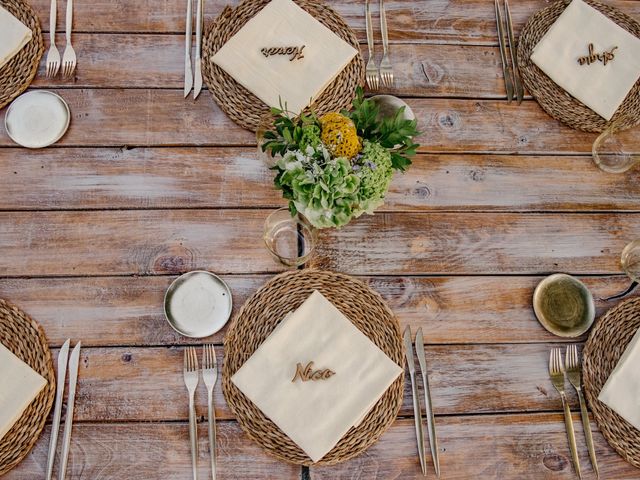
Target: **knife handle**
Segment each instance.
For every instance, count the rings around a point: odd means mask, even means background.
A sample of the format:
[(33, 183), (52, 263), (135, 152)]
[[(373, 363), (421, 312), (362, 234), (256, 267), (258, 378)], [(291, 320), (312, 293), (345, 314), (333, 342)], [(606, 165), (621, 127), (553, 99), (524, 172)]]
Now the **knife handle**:
[(426, 475), (425, 446), (422, 424), (422, 420), (418, 388), (415, 376), (415, 373), (410, 373), (413, 400), (414, 420), (416, 432), (418, 451), (421, 467), (423, 475)]

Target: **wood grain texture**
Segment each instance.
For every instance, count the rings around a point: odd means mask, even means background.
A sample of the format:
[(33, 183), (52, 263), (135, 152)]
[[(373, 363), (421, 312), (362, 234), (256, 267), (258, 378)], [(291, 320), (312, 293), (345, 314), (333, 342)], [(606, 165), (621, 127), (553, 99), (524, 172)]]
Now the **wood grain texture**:
[[(541, 414), (537, 415), (522, 415), (436, 418), (440, 450), (441, 480), (467, 480), (473, 478), (493, 478), (503, 480), (540, 480), (561, 479), (572, 480), (577, 478), (572, 467), (562, 415), (556, 414)], [(359, 457), (332, 467), (310, 467), (311, 480), (343, 479), (392, 480), (422, 478), (417, 457), (414, 426), (412, 420), (399, 420), (381, 437), (380, 441)], [(593, 422), (592, 428), (601, 477), (619, 480), (632, 480), (638, 478), (638, 471), (623, 461), (608, 445)], [(595, 478), (590, 466), (579, 417), (573, 416), (583, 478)], [(435, 478), (432, 462), (427, 443), (427, 461), (428, 477)]]
[[(177, 334), (166, 322), (162, 308), (164, 292), (175, 276), (105, 277), (88, 280), (82, 277), (68, 278), (0, 279), (0, 297), (10, 299), (43, 325), (51, 346), (60, 346), (67, 338), (80, 336), (84, 346), (127, 346), (200, 344), (204, 341), (221, 344), (225, 329), (206, 340), (188, 339)], [(543, 330), (535, 318), (531, 304), (533, 290), (542, 277), (364, 277), (366, 281), (383, 296), (397, 316), (402, 326), (409, 325), (415, 330), (422, 326), (427, 344), (466, 344), (547, 342), (564, 341)], [(596, 298), (597, 313), (601, 314), (616, 302), (603, 303), (598, 298), (610, 296), (626, 288), (628, 281), (624, 276), (582, 278)], [(233, 291), (234, 313), (270, 276), (233, 275), (223, 277)]]
[(197, 269), (211, 270), (220, 273), (252, 273), (281, 271), (282, 267), (271, 258), (262, 241), (265, 212), (258, 210), (154, 210), (148, 211), (45, 212), (0, 213), (0, 263), (4, 276), (60, 275), (159, 274), (175, 274)]
[[(17, 148), (0, 149), (0, 178), (5, 178), (0, 204), (0, 210), (154, 208), (279, 207), (285, 203), (280, 192), (273, 188), (273, 175), (257, 157), (255, 148), (168, 148), (58, 148), (33, 151)], [(639, 171), (633, 171), (623, 176), (604, 173), (597, 169), (589, 156), (555, 156), (423, 154), (417, 156), (407, 173), (395, 175), (385, 204), (379, 211), (471, 210), (496, 211), (605, 210), (640, 211), (640, 200), (637, 190)]]
[[(192, 480), (188, 424), (147, 424), (139, 423), (117, 424), (86, 424), (74, 423), (66, 479), (101, 480), (111, 479), (142, 480), (157, 479)], [(300, 468), (280, 462), (267, 455), (260, 447), (249, 439), (235, 422), (217, 422), (218, 465), (217, 478), (233, 480), (241, 478), (270, 480), (275, 478), (285, 480), (296, 480), (300, 478)], [(48, 426), (31, 453), (19, 466), (2, 478), (8, 480), (31, 480), (45, 477), (50, 427)], [(209, 447), (206, 423), (200, 423), (198, 432), (199, 442), (198, 473), (200, 479), (211, 478), (209, 463)], [(57, 478), (58, 461), (56, 462), (53, 478)]]
[[(218, 146), (255, 145), (255, 136), (232, 123), (215, 104), (208, 92), (204, 92), (196, 103), (185, 101), (179, 91), (132, 89), (74, 89), (57, 91), (69, 104), (72, 114), (71, 127), (58, 145), (75, 146), (142, 146), (163, 145)], [(407, 99), (419, 120), (419, 128), (423, 133), (418, 139), (424, 152), (482, 152), (555, 154), (590, 153), (595, 135), (569, 129), (550, 119), (534, 101), (528, 101), (519, 106), (496, 100), (432, 99)], [(640, 151), (640, 136), (632, 130), (620, 133), (620, 139), (629, 151)], [(14, 146), (2, 127), (0, 131), (0, 146)]]
[[(184, 37), (180, 35), (76, 34), (73, 40), (75, 49), (82, 52), (86, 60), (71, 79), (52, 78), (45, 77), (46, 56), (43, 56), (34, 86), (50, 88), (68, 87), (73, 88), (141, 88), (182, 89), (184, 80)], [(423, 97), (460, 97), (501, 98), (505, 96), (498, 47), (415, 44), (397, 44), (393, 50), (395, 77), (394, 95)], [(481, 74), (485, 81), (478, 83), (477, 79)], [(146, 65), (144, 69), (139, 68), (141, 64)]]
[[(454, 415), (562, 411), (562, 405), (559, 396), (551, 384), (548, 373), (548, 359), (552, 343), (531, 343), (527, 344), (432, 345), (425, 347), (434, 412), (439, 415)], [(186, 391), (182, 376), (183, 348), (175, 347), (89, 347), (82, 350), (74, 419), (81, 421), (166, 421), (187, 420)], [(230, 419), (234, 416), (226, 404), (219, 383), (215, 391), (216, 414), (219, 418)], [(413, 412), (409, 382), (407, 377), (400, 416), (412, 416)], [(206, 389), (199, 388), (195, 405), (199, 416), (206, 417)], [(572, 408), (579, 408), (574, 391), (566, 389)], [(219, 365), (223, 357), (223, 349), (220, 345), (216, 349)], [(79, 331), (74, 338), (83, 338)], [(292, 365), (292, 377), (296, 366)]]
[[(390, 42), (413, 42), (497, 44), (493, 4), (483, 0), (434, 0), (429, 2), (408, 0), (388, 0), (385, 4), (388, 21)], [(142, 0), (132, 3), (125, 0), (97, 0), (90, 3), (77, 3), (74, 10), (74, 30), (81, 32), (141, 32), (184, 33), (184, 5), (180, 2), (155, 2), (151, 0)], [(364, 9), (361, 3), (344, 0), (332, 0), (327, 3), (341, 14), (352, 28), (356, 31), (361, 42), (366, 40), (364, 25)], [(515, 31), (519, 32), (529, 16), (536, 11), (548, 5), (546, 0), (522, 0), (511, 6)], [(228, 2), (224, 0), (215, 0), (207, 3), (205, 10), (205, 25), (214, 20)], [(640, 16), (640, 6), (636, 0), (613, 0), (609, 3), (636, 17)], [(31, 0), (36, 12), (43, 19), (47, 19), (49, 12), (49, 0)], [(378, 16), (377, 2), (373, 2), (372, 11), (376, 25)], [(376, 37), (379, 43), (379, 31), (376, 27)], [(59, 24), (57, 30), (62, 31), (63, 26)], [(46, 21), (42, 28), (49, 29)], [(232, 6), (240, 2), (234, 1)]]
[(620, 273), (619, 256), (625, 245), (637, 236), (640, 226), (640, 214), (518, 214), (498, 213), (481, 216), (463, 213), (387, 213), (363, 217), (351, 223), (347, 229), (321, 231), (317, 255), (310, 263), (315, 267), (363, 275), (374, 274), (401, 274), (409, 272), (413, 274), (539, 274), (561, 271), (583, 274)]

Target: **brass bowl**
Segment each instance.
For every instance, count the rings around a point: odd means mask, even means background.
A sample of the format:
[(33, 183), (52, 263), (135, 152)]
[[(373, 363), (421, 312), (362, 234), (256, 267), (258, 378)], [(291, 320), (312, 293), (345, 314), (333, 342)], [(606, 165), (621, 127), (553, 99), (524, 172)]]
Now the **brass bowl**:
[(584, 284), (574, 277), (564, 274), (554, 274), (542, 280), (536, 288), (533, 297), (533, 306), (537, 318), (544, 328), (555, 335), (563, 337), (578, 337), (587, 331), (592, 325), (595, 318), (595, 306), (592, 294)]

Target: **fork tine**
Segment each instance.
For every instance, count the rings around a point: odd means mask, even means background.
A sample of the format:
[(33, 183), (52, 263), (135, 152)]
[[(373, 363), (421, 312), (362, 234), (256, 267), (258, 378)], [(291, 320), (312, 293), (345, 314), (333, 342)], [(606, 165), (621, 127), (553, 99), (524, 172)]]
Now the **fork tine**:
[(213, 367), (216, 367), (217, 365), (217, 360), (214, 345), (211, 345), (211, 347), (212, 363)]

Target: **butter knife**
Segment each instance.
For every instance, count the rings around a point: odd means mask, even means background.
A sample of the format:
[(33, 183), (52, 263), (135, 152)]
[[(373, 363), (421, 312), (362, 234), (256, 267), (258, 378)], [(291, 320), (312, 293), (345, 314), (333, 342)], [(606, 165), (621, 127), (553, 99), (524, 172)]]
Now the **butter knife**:
[(508, 103), (511, 103), (514, 94), (510, 68), (508, 63), (506, 49), (504, 41), (505, 36), (501, 13), (499, 4), (499, 0), (495, 0), (495, 13), (496, 17), (499, 47), (506, 90)]
[(51, 480), (53, 471), (54, 460), (57, 447), (58, 432), (60, 427), (61, 413), (66, 376), (67, 367), (69, 352), (70, 339), (66, 339), (58, 355), (57, 381), (56, 386), (56, 396), (52, 423), (50, 441), (48, 454), (46, 480)]
[(203, 22), (203, 0), (196, 0), (197, 4), (196, 13), (196, 41), (195, 64), (194, 92), (193, 96), (194, 100), (197, 98), (201, 91), (203, 83), (201, 64), (201, 53)]
[(75, 398), (79, 363), (79, 358), (81, 346), (81, 342), (78, 342), (72, 351), (69, 362), (69, 389), (67, 403), (67, 409), (63, 437), (63, 443), (59, 473), (59, 480), (65, 480), (70, 443), (73, 418)]
[(187, 0), (186, 22), (185, 33), (185, 61), (184, 98), (187, 97), (193, 86), (193, 77), (191, 61), (192, 35), (192, 29), (193, 17), (192, 10), (192, 0)]
[(425, 457), (424, 438), (420, 405), (417, 385), (416, 380), (415, 361), (414, 359), (410, 326), (406, 326), (403, 334), (405, 349), (405, 354), (409, 371), (412, 389), (413, 406), (415, 427), (417, 440), (418, 451), (422, 473), (426, 476), (426, 466)]
[(425, 402), (425, 407), (427, 418), (427, 425), (430, 447), (435, 470), (437, 477), (440, 477), (440, 469), (438, 453), (438, 445), (436, 433), (435, 424), (429, 385), (424, 347), (422, 328), (417, 329), (415, 345), (423, 382)]
[(524, 95), (524, 89), (519, 70), (516, 51), (516, 46), (511, 14), (508, 0), (504, 0), (505, 15), (506, 19), (508, 40), (513, 72), (513, 79), (516, 97), (518, 105), (522, 103)]

